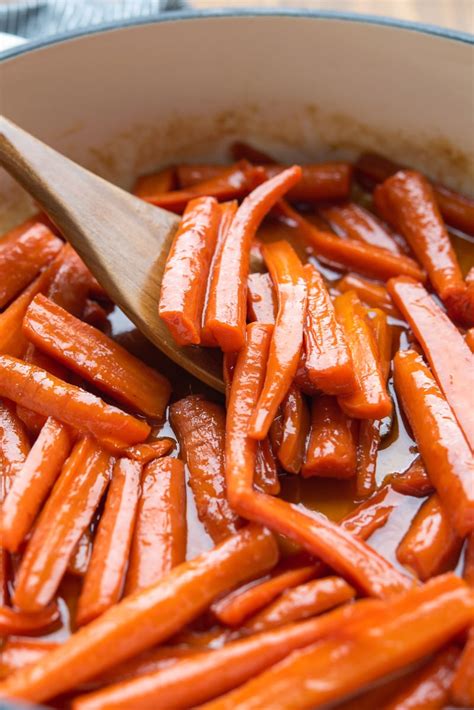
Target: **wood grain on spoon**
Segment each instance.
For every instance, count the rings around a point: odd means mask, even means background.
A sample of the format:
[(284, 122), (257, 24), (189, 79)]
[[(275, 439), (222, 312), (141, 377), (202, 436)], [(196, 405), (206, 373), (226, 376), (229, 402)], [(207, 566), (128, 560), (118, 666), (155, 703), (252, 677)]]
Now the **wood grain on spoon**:
[(0, 117), (0, 163), (38, 202), (78, 253), (114, 301), (149, 339), (173, 361), (212, 387), (223, 391), (221, 357), (217, 349), (178, 347), (158, 314), (158, 301), (165, 262), (179, 219), (176, 215), (146, 203), (81, 167), (21, 129), (4, 117)]

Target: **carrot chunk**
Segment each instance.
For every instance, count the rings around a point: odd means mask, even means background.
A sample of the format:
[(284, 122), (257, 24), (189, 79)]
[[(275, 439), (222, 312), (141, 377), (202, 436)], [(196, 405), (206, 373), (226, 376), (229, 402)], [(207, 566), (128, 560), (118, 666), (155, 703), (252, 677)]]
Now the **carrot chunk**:
[(9, 402), (0, 399), (0, 504), (4, 501), (5, 497), (9, 491), (14, 480), (22, 468), (30, 450), (29, 438), (21, 420), (17, 417), (13, 405)]
[(301, 391), (296, 387), (292, 385), (283, 401), (282, 406), (283, 419), (282, 426), (282, 439), (279, 447), (277, 456), (282, 467), (288, 472), (296, 474), (300, 472), (305, 454), (306, 444), (306, 440), (310, 427), (310, 417), (307, 405)]
[(277, 312), (274, 291), (271, 278), (268, 273), (254, 273), (249, 275), (247, 284), (248, 286), (248, 312), (249, 320), (264, 323), (274, 324)]
[(339, 406), (335, 397), (324, 395), (312, 399), (311, 430), (305, 462), (302, 467), (302, 474), (305, 478), (315, 476), (337, 478), (351, 478), (356, 474), (357, 453), (352, 424)]
[(401, 473), (397, 473), (391, 474), (386, 478), (384, 482), (389, 484), (397, 491), (403, 494), (418, 497), (424, 497), (433, 493), (434, 488), (429, 478), (424, 465), (419, 455), (412, 463), (407, 470)]
[(336, 283), (338, 290), (344, 293), (351, 290), (355, 291), (360, 299), (362, 301), (369, 306), (381, 309), (388, 315), (400, 318), (400, 314), (398, 310), (395, 306), (390, 295), (385, 287), (379, 284), (364, 279), (357, 274), (349, 273)]
[(176, 176), (174, 168), (168, 167), (153, 173), (141, 176), (136, 181), (132, 190), (133, 194), (143, 199), (149, 197), (166, 193), (174, 189), (176, 185)]
[(256, 488), (262, 492), (273, 495), (277, 495), (280, 491), (281, 486), (279, 480), (277, 466), (273, 453), (269, 437), (258, 442), (256, 457), (255, 474), (255, 482)]
[(334, 232), (340, 236), (359, 241), (378, 247), (386, 249), (394, 254), (400, 254), (400, 249), (395, 239), (388, 229), (371, 213), (359, 205), (354, 203), (346, 203), (348, 204), (334, 206), (318, 210), (330, 225)]
[(35, 662), (42, 656), (49, 651), (59, 646), (57, 642), (26, 639), (8, 639), (5, 642), (0, 653), (0, 678), (4, 678), (13, 671)]
[(401, 495), (397, 492), (389, 485), (384, 485), (375, 493), (369, 498), (364, 501), (340, 521), (340, 525), (349, 532), (365, 540), (369, 539), (374, 532), (385, 525), (392, 513), (399, 505), (401, 501)]
[(191, 201), (186, 209), (171, 246), (162, 280), (159, 304), (159, 314), (168, 327), (175, 341), (180, 345), (200, 344), (201, 339), (201, 321), (206, 291), (207, 278), (216, 241), (220, 214), (218, 205), (215, 199), (208, 197), (199, 197)]
[(82, 578), (85, 577), (89, 565), (92, 552), (92, 536), (90, 527), (85, 529), (75, 546), (67, 565), (67, 573), (76, 577)]
[(438, 493), (442, 504), (450, 516), (455, 529), (460, 536), (464, 536), (474, 529), (474, 491), (472, 483), (474, 475), (474, 462), (472, 453), (454, 416), (452, 411), (428, 368), (416, 352), (408, 350), (404, 352), (398, 352), (394, 360), (394, 379), (396, 391), (414, 434), (421, 455), (430, 479)]
[(175, 445), (175, 441), (170, 438), (163, 438), (150, 442), (129, 447), (123, 451), (123, 455), (144, 465), (155, 459), (166, 455), (172, 451)]
[(457, 705), (468, 708), (474, 706), (474, 625), (470, 631), (467, 642), (462, 653), (456, 672), (453, 679), (451, 690), (451, 698)]
[(47, 297), (59, 306), (77, 317), (82, 317), (85, 308), (87, 297), (95, 288), (95, 280), (87, 267), (70, 245), (66, 244), (61, 251), (56, 260), (57, 266), (50, 283), (46, 290)]
[(36, 613), (27, 613), (5, 607), (0, 607), (0, 636), (15, 635), (28, 635), (36, 633), (46, 633), (60, 618), (58, 607), (53, 605), (48, 608), (41, 610)]

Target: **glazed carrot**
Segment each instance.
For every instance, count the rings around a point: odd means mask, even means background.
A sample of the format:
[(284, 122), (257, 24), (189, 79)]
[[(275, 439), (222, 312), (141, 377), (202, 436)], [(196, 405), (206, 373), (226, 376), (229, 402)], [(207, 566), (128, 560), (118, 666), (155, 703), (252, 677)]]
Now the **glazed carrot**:
[[(176, 172), (180, 189), (186, 188), (190, 188), (201, 183), (209, 181), (226, 173), (230, 168), (224, 165), (204, 163), (191, 163), (177, 165)], [(236, 160), (239, 161), (253, 162), (244, 156)], [(235, 169), (234, 165), (231, 169)]]
[(249, 275), (247, 283), (248, 291), (247, 295), (248, 299), (248, 316), (250, 321), (257, 321), (263, 323), (275, 324), (276, 314), (276, 304), (274, 291), (271, 278), (268, 273), (253, 273)]
[(92, 552), (92, 536), (90, 527), (85, 529), (78, 541), (69, 560), (67, 567), (67, 573), (80, 578), (85, 577), (89, 565)]
[[(141, 496), (139, 501), (127, 575), (125, 593), (129, 594), (145, 588), (162, 578), (172, 569), (184, 561), (186, 557), (187, 531), (186, 522), (186, 498), (184, 464), (178, 459), (166, 457), (153, 461), (144, 468), (141, 481)], [(124, 566), (127, 556), (124, 552)]]
[(150, 197), (171, 191), (176, 188), (176, 172), (174, 168), (168, 167), (152, 173), (141, 176), (137, 179), (131, 192), (138, 197), (143, 198)]
[(401, 250), (393, 236), (380, 220), (375, 217), (372, 213), (355, 203), (348, 203), (319, 209), (319, 211), (330, 225), (334, 232), (340, 236), (359, 241), (378, 247), (384, 248), (394, 254), (400, 254)]
[(337, 321), (333, 304), (322, 278), (314, 266), (307, 264), (304, 268), (308, 291), (306, 318), (304, 333), (305, 365), (308, 376), (315, 388), (327, 394), (341, 394), (354, 392), (356, 385), (354, 369), (351, 354), (342, 327)]
[(306, 440), (310, 427), (310, 416), (307, 404), (300, 390), (292, 384), (282, 403), (283, 422), (282, 439), (278, 452), (278, 459), (282, 467), (288, 472), (296, 474), (300, 472), (305, 454), (306, 444)]
[(220, 213), (217, 201), (209, 197), (200, 197), (192, 200), (186, 208), (169, 252), (162, 281), (159, 304), (159, 314), (166, 324), (176, 342), (180, 345), (200, 344), (201, 335), (201, 321), (206, 291), (207, 279), (217, 237)]
[(416, 338), (422, 347), (434, 374), (470, 446), (474, 449), (474, 416), (471, 395), (465, 381), (474, 381), (474, 357), (459, 331), (427, 292), (422, 285), (407, 278), (391, 279), (387, 285), (389, 292), (411, 327)]
[(111, 335), (111, 325), (106, 310), (97, 302), (87, 298), (84, 308), (81, 319), (85, 322), (109, 336)]
[(235, 141), (230, 148), (232, 156), (235, 160), (246, 159), (250, 162), (263, 165), (267, 164), (271, 164), (275, 162), (269, 154), (256, 148), (250, 144), (244, 141)]
[(413, 519), (407, 532), (399, 544), (397, 550), (397, 558), (399, 562), (415, 572), (418, 578), (423, 581), (454, 568), (459, 558), (463, 541), (454, 531), (448, 516), (442, 507), (438, 494), (433, 494), (420, 508)]
[(8, 553), (6, 549), (0, 546), (0, 606), (4, 606), (8, 604), (9, 598), (9, 589), (8, 585), (9, 581), (10, 563), (10, 558)]
[(376, 247), (351, 240), (344, 240), (328, 232), (319, 229), (288, 205), (282, 201), (280, 207), (285, 217), (292, 226), (296, 227), (303, 240), (312, 248), (317, 256), (330, 260), (334, 264), (338, 264), (344, 269), (360, 272), (370, 277), (383, 280), (400, 275), (407, 275), (421, 281), (425, 280), (425, 275), (414, 260), (404, 255), (395, 255), (380, 247)]
[(339, 637), (329, 638), (293, 654), (233, 692), (203, 706), (207, 710), (255, 710), (263, 708), (277, 707), (281, 710), (317, 708), (340, 700), (388, 674), (398, 671), (438, 649), (469, 624), (474, 612), (474, 601), (464, 584), (453, 575), (446, 575), (384, 603), (373, 613), (372, 624), (367, 618), (349, 622), (339, 631)]
[(271, 533), (252, 524), (208, 552), (189, 562), (183, 563), (154, 585), (125, 599), (70, 637), (60, 648), (49, 653), (32, 666), (17, 671), (0, 684), (0, 696), (40, 702), (72, 688), (146, 649), (170, 637), (203, 612), (217, 596), (274, 566), (278, 555), (277, 546)]
[(17, 576), (13, 599), (16, 606), (25, 611), (32, 612), (40, 610), (52, 600), (66, 570), (69, 559), (82, 533), (88, 526), (104, 492), (109, 480), (111, 461), (110, 457), (92, 438), (84, 437), (78, 441), (66, 462), (49, 498), (43, 508), (23, 556)]
[(3, 355), (0, 359), (0, 396), (4, 396), (36, 412), (56, 418), (84, 432), (90, 432), (99, 438), (124, 445), (138, 443), (147, 438), (150, 428), (145, 422), (139, 420), (104, 402), (96, 396), (56, 378), (40, 368), (25, 363), (15, 358)]
[(279, 406), (289, 389), (297, 368), (302, 344), (307, 295), (307, 287), (302, 265), (296, 253), (287, 241), (281, 241), (263, 246), (265, 259), (278, 294), (278, 312), (269, 350), (267, 368), (263, 387), (249, 423), (249, 435), (253, 438), (261, 440), (267, 436), (270, 426)]
[(472, 532), (467, 538), (464, 559), (463, 576), (467, 583), (472, 587), (474, 587), (474, 535)]
[(399, 318), (400, 314), (394, 304), (390, 295), (384, 286), (364, 279), (357, 274), (349, 273), (336, 283), (339, 291), (344, 292), (352, 290), (356, 292), (361, 301), (372, 307), (379, 308), (388, 315)]
[(393, 511), (399, 506), (402, 496), (389, 485), (384, 485), (373, 495), (364, 501), (340, 521), (340, 525), (346, 530), (354, 535), (366, 540), (378, 529), (385, 525)]
[(280, 492), (280, 485), (277, 467), (275, 459), (273, 455), (271, 444), (268, 438), (258, 442), (256, 455), (255, 472), (255, 485), (257, 489), (264, 493), (276, 495)]
[(244, 341), (246, 316), (247, 282), (249, 267), (249, 255), (252, 241), (260, 224), (265, 216), (282, 196), (300, 179), (301, 171), (298, 166), (293, 166), (255, 189), (243, 202), (237, 211), (223, 245), (217, 281), (215, 289), (215, 313), (213, 318), (208, 321), (208, 325), (223, 351), (240, 350)]
[(466, 332), (465, 337), (465, 341), (472, 353), (474, 353), (474, 328), (471, 328)]
[(4, 501), (5, 497), (9, 491), (14, 480), (22, 468), (30, 450), (30, 443), (27, 433), (23, 424), (16, 414), (13, 406), (10, 402), (0, 399), (0, 504)]
[(427, 366), (416, 352), (408, 350), (404, 352), (398, 352), (394, 360), (394, 379), (397, 395), (412, 429), (421, 455), (430, 479), (438, 493), (442, 504), (450, 516), (455, 529), (460, 536), (464, 536), (474, 529), (474, 492), (472, 484), (474, 473), (474, 463), (472, 453), (454, 416)]
[(459, 661), (453, 680), (451, 688), (451, 699), (459, 706), (468, 708), (474, 706), (474, 626), (472, 626), (467, 641)]
[(198, 396), (189, 396), (170, 406), (171, 423), (177, 435), (180, 444), (181, 454), (188, 466), (191, 486), (199, 518), (215, 543), (234, 533), (240, 525), (239, 517), (232, 511), (226, 496), (225, 470), (224, 464), (225, 428), (225, 412), (221, 406), (205, 400)]
[(31, 529), (34, 521), (57, 477), (70, 451), (72, 443), (71, 435), (66, 426), (52, 418), (48, 418), (23, 464), (18, 470), (11, 483), (10, 489), (3, 503), (0, 524), (0, 541), (2, 546), (13, 552), (17, 551)]
[(0, 636), (15, 635), (28, 635), (36, 633), (46, 633), (60, 618), (59, 610), (55, 604), (36, 613), (27, 613), (9, 608), (5, 607), (0, 607)]
[(169, 438), (164, 438), (129, 447), (123, 451), (123, 455), (130, 459), (137, 461), (144, 465), (151, 462), (154, 459), (166, 455), (172, 451), (175, 445), (174, 440)]
[(418, 456), (412, 463), (408, 469), (404, 472), (391, 474), (386, 478), (384, 482), (389, 484), (397, 491), (403, 494), (418, 497), (424, 497), (433, 493), (434, 489), (432, 484), (429, 478), (420, 456)]
[(313, 580), (286, 590), (274, 601), (246, 622), (242, 629), (244, 634), (252, 634), (267, 630), (316, 615), (347, 602), (355, 597), (355, 590), (340, 577), (325, 577), (325, 578)]
[(302, 467), (302, 476), (307, 477), (318, 476), (336, 478), (350, 478), (356, 474), (357, 453), (352, 424), (339, 406), (335, 397), (321, 395), (312, 399), (311, 422), (311, 429), (305, 461)]
[(63, 242), (57, 237), (43, 224), (28, 220), (5, 235), (0, 240), (0, 308), (2, 308), (32, 282), (42, 268), (56, 256), (63, 246)]
[(338, 397), (338, 402), (345, 413), (349, 416), (358, 418), (381, 419), (391, 414), (392, 404), (387, 391), (376, 340), (366, 316), (365, 311), (355, 292), (347, 292), (337, 297), (334, 302), (336, 315), (343, 328), (348, 343), (352, 358), (357, 386), (353, 394)]
[(78, 626), (88, 623), (103, 613), (120, 599), (131, 545), (139, 495), (141, 464), (122, 458), (115, 463), (110, 486), (107, 495), (104, 511), (101, 517), (95, 537), (91, 557), (84, 580), (77, 607), (76, 622)]
[(223, 378), (225, 390), (225, 394), (226, 404), (228, 401), (233, 375), (238, 354), (235, 350), (234, 352), (229, 352), (223, 353)]
[(20, 640), (14, 639), (7, 639), (2, 647), (0, 654), (0, 678), (3, 678), (13, 671), (35, 662), (48, 652), (59, 646), (58, 642), (52, 642), (37, 640), (24, 639)]
[(69, 244), (65, 244), (57, 258), (57, 267), (49, 285), (46, 290), (46, 294), (49, 299), (70, 313), (78, 317), (82, 316), (88, 295), (95, 287), (95, 279), (78, 255)]
[(169, 381), (98, 330), (79, 320), (41, 294), (33, 299), (27, 310), (23, 324), (24, 333), (34, 345), (58, 361), (120, 402), (153, 418), (162, 419), (171, 391)]

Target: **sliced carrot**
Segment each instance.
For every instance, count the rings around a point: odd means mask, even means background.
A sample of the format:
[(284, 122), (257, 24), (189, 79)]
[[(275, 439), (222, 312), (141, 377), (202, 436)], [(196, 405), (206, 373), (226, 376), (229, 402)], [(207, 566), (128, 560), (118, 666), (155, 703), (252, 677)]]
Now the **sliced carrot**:
[(172, 451), (175, 445), (175, 441), (170, 438), (162, 438), (148, 443), (140, 444), (128, 448), (123, 451), (123, 455), (130, 459), (137, 461), (144, 465), (151, 462), (154, 459), (166, 455)]
[(174, 168), (168, 167), (160, 170), (156, 172), (141, 176), (137, 179), (131, 192), (138, 197), (145, 198), (166, 193), (176, 188), (176, 172)]
[(90, 432), (99, 438), (124, 445), (138, 443), (146, 439), (151, 428), (145, 423), (104, 402), (99, 398), (80, 388), (60, 380), (42, 369), (3, 354), (0, 358), (0, 396), (4, 396), (36, 412), (56, 418), (84, 432)]
[(7, 639), (2, 647), (0, 654), (0, 678), (4, 678), (13, 671), (35, 662), (41, 658), (47, 652), (59, 646), (58, 642), (26, 639)]
[(170, 637), (203, 612), (216, 597), (248, 579), (263, 573), (275, 564), (278, 554), (276, 543), (271, 533), (257, 526), (249, 526), (211, 550), (176, 568), (162, 580), (147, 589), (130, 596), (75, 633), (59, 648), (50, 652), (34, 665), (17, 671), (0, 684), (0, 696), (41, 702), (72, 688), (146, 649)]
[[(187, 534), (186, 517), (186, 498), (184, 464), (179, 459), (164, 457), (153, 461), (145, 467), (141, 480), (141, 492), (134, 529), (125, 589), (125, 593), (129, 594), (145, 588), (161, 579), (172, 569), (183, 562), (186, 557)], [(124, 564), (127, 557), (124, 553)]]
[(474, 328), (471, 328), (466, 332), (465, 337), (465, 341), (472, 353), (474, 353)]
[(92, 535), (90, 527), (84, 531), (76, 544), (67, 566), (67, 573), (73, 576), (81, 578), (85, 577), (89, 565), (92, 552)]
[(13, 552), (17, 551), (31, 529), (34, 521), (57, 477), (70, 451), (72, 443), (71, 435), (66, 426), (52, 418), (48, 418), (29, 453), (13, 479), (8, 493), (2, 505), (2, 514), (0, 522), (0, 541), (2, 546)]
[(451, 699), (459, 706), (468, 708), (474, 706), (474, 626), (472, 626), (453, 679), (451, 690)]
[(103, 513), (100, 520), (93, 544), (92, 554), (79, 598), (75, 623), (80, 626), (88, 623), (103, 613), (111, 606), (119, 601), (122, 591), (131, 543), (139, 496), (141, 465), (137, 462), (122, 458), (115, 463)]
[(388, 315), (399, 318), (400, 314), (398, 310), (395, 306), (390, 295), (384, 286), (364, 279), (357, 274), (349, 273), (336, 283), (339, 291), (344, 292), (352, 290), (356, 292), (361, 301), (372, 307), (379, 308)]
[(302, 467), (302, 474), (304, 478), (315, 476), (337, 478), (351, 478), (356, 474), (357, 452), (352, 423), (340, 408), (335, 397), (324, 395), (312, 399), (311, 426), (310, 436), (305, 461)]
[(252, 241), (260, 224), (265, 216), (290, 187), (298, 182), (302, 173), (298, 166), (293, 166), (255, 189), (243, 202), (237, 211), (223, 245), (215, 291), (215, 313), (213, 318), (208, 320), (208, 325), (223, 351), (239, 350), (243, 346), (245, 331), (247, 291), (247, 281), (249, 269), (249, 257)]
[[(205, 163), (192, 163), (188, 164), (181, 164), (177, 166), (176, 171), (178, 182), (180, 188), (190, 188), (201, 183), (209, 181), (224, 174), (230, 170), (234, 170), (235, 166), (230, 167), (222, 165)], [(237, 159), (237, 162), (242, 160), (247, 162), (254, 162), (243, 156)]]
[(403, 494), (418, 497), (424, 497), (433, 493), (434, 489), (421, 458), (418, 456), (412, 463), (407, 470), (401, 473), (397, 473), (391, 474), (385, 479), (384, 483), (388, 483), (397, 491)]
[(274, 324), (276, 316), (276, 304), (274, 291), (271, 278), (268, 273), (253, 273), (249, 275), (247, 283), (248, 289), (248, 312), (249, 320), (264, 323)]
[(391, 279), (387, 285), (389, 292), (411, 327), (416, 338), (421, 345), (433, 372), (471, 447), (474, 448), (474, 415), (471, 394), (465, 383), (474, 380), (474, 356), (456, 327), (431, 297), (422, 285), (406, 278)]
[(384, 248), (394, 254), (400, 254), (401, 250), (393, 236), (380, 220), (375, 217), (372, 213), (355, 203), (348, 203), (341, 205), (337, 205), (326, 208), (321, 208), (319, 211), (330, 225), (334, 232), (338, 235), (379, 247)]
[(17, 417), (14, 406), (10, 402), (0, 399), (0, 503), (3, 503), (5, 497), (11, 488), (12, 483), (22, 468), (30, 450), (30, 442), (26, 431), (21, 420)]
[(217, 238), (220, 213), (218, 203), (212, 197), (198, 197), (189, 203), (176, 233), (167, 259), (162, 281), (159, 304), (159, 314), (166, 324), (176, 342), (180, 345), (200, 344), (201, 338), (201, 322), (206, 292), (206, 283)]
[(260, 440), (266, 437), (278, 408), (289, 389), (297, 368), (303, 340), (303, 329), (306, 309), (307, 289), (303, 268), (298, 256), (288, 242), (282, 241), (263, 246), (265, 259), (278, 294), (278, 312), (269, 350), (267, 369), (262, 390), (249, 423), (249, 433), (251, 437)]
[(258, 442), (256, 457), (255, 472), (255, 485), (259, 491), (273, 495), (277, 495), (280, 491), (281, 486), (279, 480), (277, 466), (272, 450), (270, 440), (267, 438)]
[(16, 580), (13, 602), (21, 609), (28, 612), (40, 611), (52, 600), (66, 570), (69, 559), (79, 538), (89, 524), (109, 481), (111, 462), (110, 456), (90, 437), (84, 437), (77, 442), (60, 475), (39, 517), (22, 559)]
[(29, 635), (37, 633), (45, 633), (60, 620), (59, 608), (55, 605), (51, 606), (35, 613), (27, 613), (5, 607), (0, 607), (0, 636), (17, 635)]
[(241, 522), (230, 506), (226, 496), (224, 457), (225, 437), (225, 412), (221, 406), (205, 400), (198, 396), (189, 396), (173, 404), (170, 409), (171, 422), (180, 443), (181, 455), (185, 460), (189, 469), (189, 481), (196, 505), (199, 518), (214, 541), (218, 542), (236, 532)]
[(57, 267), (46, 292), (47, 297), (52, 301), (70, 313), (78, 317), (82, 316), (88, 295), (95, 287), (95, 279), (78, 255), (69, 244), (66, 244), (57, 258)]
[(314, 266), (307, 264), (304, 268), (308, 291), (306, 318), (304, 333), (305, 365), (308, 376), (315, 388), (327, 394), (350, 394), (357, 387), (351, 354), (342, 327), (337, 321), (333, 304), (322, 278)]
[(233, 375), (238, 354), (237, 350), (232, 352), (227, 352), (223, 354), (223, 378), (225, 390), (225, 394), (226, 404), (228, 401)]
[(372, 496), (364, 501), (340, 521), (340, 525), (349, 532), (365, 540), (369, 539), (374, 532), (385, 525), (392, 513), (400, 504), (402, 496), (389, 485), (384, 485)]
[(307, 436), (310, 428), (310, 416), (307, 404), (300, 390), (292, 384), (282, 403), (282, 440), (278, 450), (278, 459), (282, 467), (288, 472), (296, 474), (300, 472), (305, 454)]
[(111, 325), (106, 310), (96, 301), (87, 298), (82, 315), (82, 320), (97, 329), (109, 336), (111, 335)]
[(394, 379), (397, 395), (410, 424), (429, 477), (438, 492), (442, 504), (450, 516), (455, 529), (460, 536), (464, 536), (474, 529), (474, 489), (472, 483), (474, 475), (474, 461), (472, 453), (455, 418), (453, 413), (427, 366), (416, 352), (408, 350), (404, 352), (398, 352), (394, 360)]
[(63, 246), (63, 242), (44, 225), (33, 220), (28, 220), (18, 227), (12, 230), (0, 239), (0, 308), (2, 308), (31, 283), (43, 267), (57, 255)]

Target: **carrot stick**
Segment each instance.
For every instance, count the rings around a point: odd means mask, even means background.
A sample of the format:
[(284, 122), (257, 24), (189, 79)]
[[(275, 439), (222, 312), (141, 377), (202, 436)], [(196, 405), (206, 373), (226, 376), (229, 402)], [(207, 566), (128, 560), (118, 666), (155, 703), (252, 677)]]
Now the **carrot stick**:
[(278, 293), (278, 313), (269, 350), (267, 369), (264, 384), (249, 423), (249, 433), (251, 437), (260, 440), (267, 436), (271, 423), (275, 416), (278, 408), (289, 389), (297, 368), (302, 345), (307, 293), (306, 281), (301, 263), (295, 252), (288, 242), (282, 241), (263, 246), (265, 260)]
[(22, 559), (16, 580), (14, 602), (21, 609), (28, 612), (38, 611), (48, 604), (54, 596), (66, 570), (69, 559), (82, 533), (88, 526), (104, 492), (109, 480), (111, 460), (108, 454), (89, 437), (84, 437), (78, 441), (66, 463), (41, 513)]
[(138, 506), (137, 517), (133, 537), (126, 583), (125, 593), (129, 594), (145, 588), (162, 578), (172, 569), (184, 561), (186, 557), (187, 531), (186, 522), (186, 499), (184, 465), (179, 459), (165, 457), (154, 461), (147, 465), (143, 472), (141, 482), (141, 495)]
[(339, 631), (339, 635), (308, 647), (292, 655), (231, 693), (203, 706), (207, 710), (255, 710), (263, 708), (277, 707), (282, 710), (316, 708), (341, 700), (371, 683), (399, 670), (437, 650), (470, 622), (474, 612), (474, 600), (462, 582), (453, 575), (446, 575), (384, 603), (374, 612), (371, 624), (368, 618), (349, 623)]
[(6, 549), (0, 546), (0, 606), (4, 606), (8, 604), (9, 598), (9, 586), (10, 558), (8, 553)]
[(83, 578), (86, 574), (89, 565), (92, 552), (92, 536), (90, 527), (85, 529), (78, 541), (68, 562), (67, 569), (67, 573), (76, 577)]
[(124, 445), (137, 443), (146, 439), (151, 428), (145, 423), (104, 402), (94, 395), (80, 388), (60, 380), (42, 369), (3, 354), (0, 358), (0, 396), (4, 396), (38, 413), (53, 417), (84, 432), (90, 432), (99, 438)]
[(56, 256), (63, 246), (63, 242), (57, 237), (44, 225), (33, 220), (29, 220), (0, 238), (0, 308), (2, 308), (32, 282), (42, 268)]
[(305, 461), (302, 467), (302, 474), (305, 478), (315, 476), (338, 478), (350, 478), (356, 474), (357, 454), (352, 424), (351, 422), (340, 408), (335, 397), (321, 395), (312, 399), (311, 424), (311, 431)]
[(37, 640), (23, 639), (19, 640), (15, 639), (8, 639), (5, 642), (0, 653), (0, 678), (4, 678), (13, 671), (35, 662), (46, 653), (60, 645), (56, 642), (52, 642)]
[(212, 197), (200, 197), (192, 200), (186, 208), (169, 252), (162, 281), (159, 304), (159, 314), (166, 324), (176, 342), (180, 345), (200, 344), (201, 338), (201, 322), (206, 292), (206, 283), (217, 238), (220, 213), (218, 203)]
[(87, 297), (95, 287), (95, 280), (87, 267), (70, 245), (66, 243), (57, 259), (57, 267), (46, 292), (47, 297), (59, 306), (77, 317), (81, 317), (85, 308)]
[(474, 706), (474, 626), (472, 626), (467, 641), (460, 658), (453, 680), (451, 690), (451, 699), (459, 706), (468, 708)]
[(412, 463), (408, 469), (401, 473), (394, 473), (385, 478), (384, 483), (388, 483), (397, 491), (403, 494), (418, 497), (424, 497), (433, 493), (434, 489), (432, 484), (429, 478), (420, 456), (418, 456)]
[(233, 375), (238, 354), (237, 350), (236, 351), (223, 353), (223, 378), (225, 390), (225, 396), (226, 404), (228, 401)]
[(347, 292), (337, 297), (334, 302), (336, 315), (343, 328), (348, 343), (352, 358), (357, 386), (353, 394), (338, 397), (338, 401), (342, 409), (347, 415), (355, 418), (382, 419), (392, 413), (392, 404), (386, 388), (385, 379), (378, 350), (378, 346), (362, 305), (354, 292)]
[(16, 415), (13, 405), (9, 402), (0, 399), (0, 503), (3, 503), (5, 497), (9, 491), (15, 478), (21, 470), (28, 455), (30, 450), (30, 445), (28, 436), (22, 422)]
[(385, 525), (393, 511), (398, 507), (401, 501), (401, 495), (392, 489), (390, 485), (384, 485), (372, 496), (364, 501), (340, 521), (340, 525), (346, 530), (354, 535), (366, 540), (377, 530)]
[(390, 295), (384, 286), (364, 279), (357, 274), (349, 273), (342, 278), (336, 285), (339, 291), (344, 292), (352, 290), (356, 292), (361, 301), (372, 307), (379, 308), (387, 314), (400, 319), (400, 314), (394, 304)]
[(261, 492), (277, 496), (280, 491), (280, 485), (277, 467), (270, 442), (268, 438), (258, 442), (257, 447), (255, 469), (255, 485)]
[(252, 524), (208, 552), (189, 562), (183, 563), (154, 585), (125, 599), (73, 635), (58, 649), (47, 654), (36, 664), (13, 674), (0, 684), (0, 696), (18, 698), (38, 702), (46, 700), (72, 688), (146, 649), (170, 637), (203, 612), (217, 596), (274, 566), (278, 555), (277, 546), (271, 533)]
[[(222, 165), (205, 163), (206, 164), (196, 163), (189, 164), (181, 164), (176, 167), (176, 172), (180, 189), (190, 188), (213, 179), (229, 172), (230, 169), (234, 170), (235, 166), (230, 167)], [(236, 160), (239, 161), (254, 162), (243, 156)]]
[(247, 283), (248, 291), (248, 312), (249, 320), (264, 323), (274, 324), (276, 316), (276, 305), (274, 291), (270, 275), (267, 273), (254, 273), (249, 275)]
[(347, 204), (333, 206), (326, 208), (321, 208), (319, 211), (327, 222), (329, 223), (334, 232), (340, 236), (344, 237), (382, 248), (384, 248), (394, 254), (400, 254), (401, 250), (393, 236), (380, 220), (375, 217), (372, 213), (355, 203), (345, 203)]
[(356, 591), (340, 577), (325, 577), (325, 578), (313, 580), (286, 590), (274, 601), (246, 622), (242, 629), (244, 634), (252, 634), (264, 631), (319, 614), (354, 598)]
[(466, 332), (465, 337), (465, 341), (472, 353), (474, 353), (474, 328), (471, 328)]
[(468, 445), (447, 402), (443, 396), (433, 376), (421, 358), (416, 352), (408, 350), (404, 352), (398, 352), (394, 360), (394, 381), (398, 397), (412, 429), (422, 458), (431, 481), (438, 493), (442, 504), (450, 516), (455, 529), (460, 536), (464, 536), (474, 529), (474, 492), (472, 484), (474, 473), (474, 460)]
[(215, 293), (215, 312), (212, 318), (208, 320), (208, 325), (223, 351), (240, 350), (244, 341), (246, 315), (247, 283), (249, 268), (249, 257), (252, 241), (260, 224), (265, 216), (290, 187), (298, 182), (302, 173), (298, 166), (293, 166), (255, 189), (243, 202), (237, 211), (223, 244)]
[(55, 605), (51, 605), (50, 607), (43, 609), (36, 613), (27, 613), (5, 607), (0, 607), (0, 636), (15, 635), (27, 635), (46, 632), (60, 620), (59, 608)]
[(303, 395), (299, 389), (292, 385), (282, 403), (283, 421), (282, 441), (278, 450), (278, 459), (282, 467), (288, 472), (296, 474), (300, 472), (305, 454), (306, 444), (306, 440), (310, 427), (310, 416), (308, 408)]
[(382, 248), (376, 247), (351, 240), (344, 240), (328, 232), (320, 230), (282, 200), (280, 207), (286, 220), (297, 229), (302, 238), (314, 251), (316, 255), (329, 260), (334, 264), (338, 264), (344, 269), (360, 272), (370, 277), (383, 280), (400, 275), (407, 275), (417, 280), (424, 281), (426, 277), (414, 260), (404, 255), (395, 255)]
[(170, 438), (163, 438), (150, 442), (129, 447), (123, 451), (123, 455), (130, 459), (137, 461), (143, 465), (150, 463), (154, 459), (168, 454), (174, 449), (175, 441)]
[(131, 192), (138, 197), (145, 198), (166, 193), (176, 188), (176, 172), (174, 168), (168, 167), (153, 173), (141, 176), (137, 179)]
[(342, 327), (337, 321), (333, 304), (322, 278), (318, 271), (308, 263), (304, 268), (308, 291), (306, 318), (304, 333), (305, 365), (309, 379), (316, 388), (327, 394), (341, 394), (353, 392), (356, 387), (355, 374), (351, 354)]
[(2, 505), (2, 514), (0, 522), (0, 539), (1, 545), (11, 551), (16, 552), (32, 527), (34, 521), (57, 477), (70, 451), (72, 443), (70, 433), (66, 426), (52, 418), (48, 418), (33, 446), (12, 481), (10, 489)]
[(422, 285), (405, 278), (391, 279), (387, 285), (389, 292), (411, 327), (417, 340), (421, 345), (433, 372), (471, 447), (474, 448), (474, 414), (472, 406), (471, 394), (466, 386), (466, 382), (474, 381), (474, 357), (459, 331), (427, 292)]
[(87, 298), (82, 315), (82, 320), (97, 329), (109, 336), (111, 335), (111, 325), (106, 310), (97, 302)]
[(219, 542), (235, 532), (240, 525), (239, 517), (232, 511), (226, 496), (224, 457), (225, 435), (225, 413), (221, 406), (207, 401), (198, 396), (189, 396), (172, 405), (170, 409), (171, 422), (180, 443), (181, 455), (188, 465), (190, 478), (189, 482), (192, 490), (199, 518), (214, 542)]

